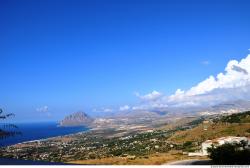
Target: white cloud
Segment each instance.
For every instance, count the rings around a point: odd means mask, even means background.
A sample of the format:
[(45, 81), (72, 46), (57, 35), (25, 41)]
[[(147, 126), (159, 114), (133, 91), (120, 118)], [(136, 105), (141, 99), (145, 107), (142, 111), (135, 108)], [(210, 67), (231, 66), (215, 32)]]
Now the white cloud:
[(49, 110), (48, 106), (44, 106), (36, 108), (36, 111), (44, 114), (48, 116), (46, 117), (51, 117), (52, 115), (49, 111)]
[[(206, 79), (190, 89), (186, 91), (177, 90), (175, 94), (168, 97), (169, 103), (185, 103), (192, 102), (197, 105), (203, 102), (208, 102), (213, 100), (217, 100), (218, 97), (220, 98), (218, 100), (227, 100), (240, 98), (244, 98), (245, 94), (250, 92), (249, 86), (250, 84), (250, 74), (249, 76), (250, 68), (250, 53), (248, 56), (240, 61), (233, 60), (229, 61), (225, 69), (225, 73), (220, 73), (215, 76), (211, 76)], [(230, 90), (230, 92), (227, 91)]]
[(134, 94), (142, 100), (145, 101), (153, 101), (158, 99), (163, 96), (163, 94), (157, 91), (153, 91), (150, 93), (145, 95), (141, 95), (137, 92)]
[(48, 106), (44, 106), (42, 107), (36, 108), (37, 113), (38, 112), (42, 112), (44, 113), (48, 112), (49, 109)]
[(107, 108), (103, 108), (102, 111), (106, 113), (113, 112), (113, 109)]
[(130, 110), (130, 106), (126, 105), (124, 106), (122, 106), (118, 109), (121, 111), (125, 111)]
[(110, 108), (106, 108), (105, 107), (101, 108), (95, 108), (91, 110), (94, 112), (104, 112), (107, 113), (115, 111), (114, 110)]
[(209, 65), (210, 63), (210, 61), (206, 60), (205, 60), (200, 63), (204, 65)]
[(148, 110), (161, 109), (169, 107), (169, 105), (159, 100), (158, 102), (149, 102), (142, 104), (134, 106), (130, 109), (134, 110)]

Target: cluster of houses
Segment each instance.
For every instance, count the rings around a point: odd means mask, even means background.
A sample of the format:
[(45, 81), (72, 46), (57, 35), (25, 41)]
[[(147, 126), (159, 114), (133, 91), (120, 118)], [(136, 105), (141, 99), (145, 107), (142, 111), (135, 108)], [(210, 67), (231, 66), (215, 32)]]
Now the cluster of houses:
[(228, 137), (223, 137), (214, 139), (212, 140), (208, 140), (202, 143), (201, 148), (202, 149), (198, 152), (192, 153), (188, 153), (188, 156), (207, 156), (208, 154), (208, 148), (211, 148), (213, 144), (213, 146), (216, 146), (214, 147), (218, 146), (228, 143), (232, 144), (235, 143), (241, 143), (239, 142), (244, 141), (246, 142), (248, 147), (250, 148), (250, 138), (244, 137), (226, 136)]

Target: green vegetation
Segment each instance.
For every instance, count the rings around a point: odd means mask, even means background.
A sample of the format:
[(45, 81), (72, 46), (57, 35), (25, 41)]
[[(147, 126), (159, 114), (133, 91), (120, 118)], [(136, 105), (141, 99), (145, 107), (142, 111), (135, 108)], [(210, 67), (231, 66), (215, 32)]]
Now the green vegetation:
[(191, 129), (197, 126), (202, 123), (205, 119), (206, 118), (201, 117), (199, 118), (198, 118), (192, 121), (182, 125), (176, 127), (173, 131), (183, 131)]
[(249, 123), (250, 121), (250, 111), (246, 111), (248, 112), (239, 113), (230, 115), (231, 116), (225, 116), (220, 119), (215, 120), (213, 121), (218, 122), (233, 123)]
[[(131, 135), (128, 139), (118, 139), (120, 138), (110, 140), (108, 143), (109, 151), (108, 155), (119, 156), (129, 155), (138, 157), (140, 156), (144, 156), (157, 152), (166, 152), (170, 150), (171, 149), (170, 145), (166, 140), (166, 139), (169, 135), (170, 131), (153, 131), (155, 132), (145, 133), (140, 133), (135, 135)], [(176, 145), (172, 147), (177, 147)]]
[(248, 148), (247, 147), (247, 143), (243, 141), (240, 143), (230, 144), (226, 144), (219, 146), (216, 148), (213, 146), (212, 148), (208, 148), (209, 156), (212, 160), (214, 164), (221, 165), (249, 165), (250, 163), (250, 149)]
[(185, 151), (190, 152), (194, 152), (196, 148), (195, 149), (196, 146), (194, 142), (190, 141), (187, 141), (183, 143), (182, 150)]

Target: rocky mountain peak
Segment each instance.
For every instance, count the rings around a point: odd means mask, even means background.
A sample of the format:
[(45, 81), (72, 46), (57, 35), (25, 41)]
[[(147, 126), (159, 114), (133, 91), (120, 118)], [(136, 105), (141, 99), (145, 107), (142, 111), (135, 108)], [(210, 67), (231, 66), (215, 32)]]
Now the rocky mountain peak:
[(78, 112), (71, 114), (67, 116), (60, 122), (60, 126), (90, 126), (94, 120), (84, 112)]

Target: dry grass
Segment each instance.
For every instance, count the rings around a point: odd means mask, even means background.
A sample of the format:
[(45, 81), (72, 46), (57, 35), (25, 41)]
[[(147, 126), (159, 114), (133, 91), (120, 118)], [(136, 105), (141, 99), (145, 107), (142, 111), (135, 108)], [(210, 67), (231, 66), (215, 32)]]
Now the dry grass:
[[(95, 165), (159, 165), (174, 161), (190, 159), (191, 158), (186, 155), (183, 155), (179, 153), (175, 154), (172, 154), (171, 152), (169, 153), (163, 153), (151, 155), (147, 157), (141, 158), (135, 158), (134, 160), (126, 158), (127, 157), (114, 157), (98, 159), (88, 160), (82, 160), (68, 162), (71, 163), (76, 164)], [(193, 158), (192, 156), (192, 159), (208, 159), (205, 157), (199, 157)]]
[(200, 142), (204, 141), (208, 139), (214, 139), (219, 137), (228, 136), (244, 136), (249, 137), (250, 135), (248, 132), (247, 134), (247, 130), (250, 129), (250, 123), (234, 124), (218, 123), (220, 124), (208, 124), (207, 126), (207, 130), (204, 130), (204, 126), (202, 124), (190, 130), (176, 132), (173, 136), (168, 139), (171, 141), (173, 141), (178, 143), (182, 143), (188, 141), (196, 141)]
[(185, 117), (187, 118), (182, 118), (171, 121), (173, 122), (167, 125), (162, 126), (160, 129), (163, 130), (171, 130), (177, 127), (182, 126), (193, 121), (197, 119), (197, 117)]

